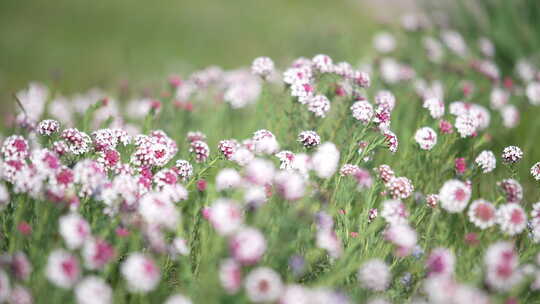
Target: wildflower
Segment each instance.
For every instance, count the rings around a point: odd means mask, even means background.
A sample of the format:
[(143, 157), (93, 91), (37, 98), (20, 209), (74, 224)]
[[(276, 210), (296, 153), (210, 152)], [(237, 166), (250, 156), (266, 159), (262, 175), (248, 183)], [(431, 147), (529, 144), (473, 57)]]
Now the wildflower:
[(156, 192), (152, 192), (147, 194), (140, 199), (138, 211), (139, 213), (146, 222), (151, 225), (155, 225), (172, 230), (176, 228), (180, 220), (180, 214), (179, 212), (169, 198), (164, 193)]
[(496, 221), (496, 214), (497, 210), (494, 205), (487, 201), (483, 199), (478, 199), (473, 201), (468, 210), (468, 215), (469, 219), (473, 224), (481, 229), (485, 229), (495, 225)]
[(174, 294), (176, 295), (169, 296), (164, 303), (165, 304), (192, 304), (192, 301), (188, 298), (187, 297), (180, 294)]
[(217, 199), (211, 207), (210, 212), (210, 216), (209, 220), (212, 225), (217, 232), (222, 235), (229, 235), (239, 229), (243, 223), (243, 219), (242, 212), (237, 204), (233, 201), (225, 199)]
[(378, 214), (378, 210), (375, 208), (373, 208), (369, 210), (368, 215), (368, 223), (370, 223), (372, 222), (377, 218)]
[(428, 127), (423, 127), (419, 129), (418, 129), (415, 134), (415, 139), (418, 144), (419, 144), (421, 149), (426, 150), (430, 150), (434, 147), (437, 142), (437, 136), (436, 132), (432, 129)]
[(371, 81), (369, 74), (365, 72), (361, 71), (355, 71), (353, 74), (352, 78), (353, 78), (355, 84), (362, 88), (366, 88), (370, 87)]
[(395, 177), (390, 179), (386, 186), (390, 193), (393, 199), (405, 199), (411, 196), (414, 190), (414, 187), (412, 183), (408, 178), (404, 177)]
[(488, 173), (492, 171), (496, 168), (496, 158), (492, 151), (488, 150), (484, 150), (479, 154), (475, 160), (476, 165), (481, 168), (483, 173)]
[(513, 179), (505, 179), (497, 183), (504, 193), (505, 194), (507, 203), (520, 203), (523, 198), (523, 189), (520, 183), (517, 181)]
[(465, 158), (456, 158), (455, 161), (455, 169), (457, 174), (464, 174), (467, 168), (467, 164), (466, 163)]
[(384, 137), (385, 135), (385, 140), (387, 145), (390, 152), (395, 153), (397, 152), (398, 146), (398, 140), (397, 136), (393, 132), (389, 130), (385, 130), (383, 133)]
[(268, 77), (274, 70), (274, 62), (268, 57), (257, 57), (253, 62), (251, 68), (251, 72), (256, 75), (261, 77), (264, 78)]
[(354, 172), (353, 176), (357, 182), (357, 189), (360, 191), (371, 187), (373, 183), (373, 180), (368, 170), (360, 168), (358, 170)]
[(20, 285), (16, 285), (11, 289), (8, 302), (14, 304), (29, 304), (34, 303), (32, 295), (28, 289), (27, 288)]
[(10, 196), (8, 191), (5, 185), (4, 184), (0, 184), (0, 210), (4, 209), (9, 203), (10, 201)]
[(374, 114), (373, 121), (377, 126), (379, 130), (386, 131), (388, 131), (390, 126), (391, 120), (391, 113), (390, 109), (385, 106), (378, 106), (375, 110)]
[(219, 270), (219, 276), (220, 282), (225, 291), (230, 294), (234, 294), (240, 289), (242, 281), (242, 275), (241, 266), (232, 259), (226, 259), (220, 263)]
[(114, 248), (108, 243), (104, 240), (97, 238), (91, 238), (86, 241), (82, 250), (81, 254), (83, 258), (86, 268), (92, 270), (97, 269), (101, 269), (114, 258), (115, 254)]
[(273, 302), (278, 300), (283, 291), (283, 284), (278, 273), (271, 269), (266, 267), (258, 267), (251, 271), (245, 278), (245, 287), (248, 298), (254, 303)]
[(334, 144), (330, 142), (325, 142), (319, 146), (317, 150), (313, 155), (311, 159), (312, 168), (316, 172), (317, 176), (324, 179), (329, 178), (334, 174), (337, 169), (338, 164), (340, 156), (339, 152)]
[(391, 111), (394, 109), (396, 103), (396, 99), (394, 95), (389, 91), (385, 90), (382, 90), (377, 92), (374, 99), (376, 104), (381, 108), (385, 108)]
[(70, 128), (62, 131), (61, 136), (63, 140), (67, 143), (69, 151), (76, 155), (85, 154), (83, 153), (89, 152), (91, 143), (91, 139), (89, 135), (83, 132), (82, 132), (75, 128)]
[(254, 132), (252, 139), (254, 145), (254, 149), (256, 153), (261, 154), (272, 154), (276, 153), (279, 149), (279, 144), (276, 139), (273, 133), (264, 129)]
[(46, 276), (50, 282), (59, 287), (67, 289), (72, 287), (76, 282), (79, 279), (80, 273), (79, 263), (76, 257), (64, 250), (60, 249), (56, 249), (50, 253), (48, 259), (45, 271), (46, 272)]
[(298, 138), (298, 142), (301, 142), (306, 148), (310, 148), (318, 146), (320, 143), (320, 138), (318, 134), (314, 131), (303, 131), (299, 134)]
[(476, 118), (469, 114), (462, 114), (457, 116), (455, 123), (455, 127), (462, 138), (468, 137), (474, 135), (478, 127), (478, 121)]
[(417, 236), (416, 232), (410, 226), (406, 224), (399, 225), (390, 225), (384, 232), (384, 238), (394, 244), (397, 248), (396, 255), (402, 257), (409, 255), (412, 251), (416, 244), (417, 240)]
[(218, 191), (222, 191), (224, 190), (238, 187), (241, 183), (241, 177), (236, 170), (227, 168), (222, 170), (217, 174), (216, 179), (216, 190)]
[(20, 280), (24, 281), (28, 280), (32, 272), (32, 265), (28, 259), (25, 253), (21, 251), (16, 251), (12, 256), (10, 262), (10, 267), (14, 277)]
[(330, 109), (330, 102), (326, 96), (322, 95), (317, 95), (315, 96), (309, 100), (308, 105), (308, 109), (311, 113), (312, 111), (316, 117), (320, 117), (325, 118), (326, 114)]
[(197, 140), (190, 142), (190, 147), (189, 152), (194, 154), (195, 158), (195, 161), (198, 163), (205, 162), (209, 156), (210, 152), (210, 150), (208, 146), (204, 141)]
[(333, 71), (333, 67), (334, 67), (332, 59), (328, 56), (323, 54), (319, 54), (319, 55), (314, 56), (312, 60), (313, 66), (316, 70), (322, 73), (329, 73)]
[(290, 285), (286, 285), (282, 294), (278, 302), (278, 303), (283, 304), (309, 304), (309, 290), (301, 285), (297, 284), (292, 284)]
[(241, 229), (232, 236), (229, 242), (229, 247), (232, 257), (239, 263), (243, 265), (254, 265), (261, 259), (267, 248), (267, 243), (262, 233), (257, 229), (249, 227), (246, 227)]
[(24, 137), (17, 135), (13, 135), (6, 138), (3, 142), (2, 146), (1, 151), (5, 160), (21, 160), (26, 158), (29, 154), (29, 146), (27, 141)]
[(78, 304), (105, 304), (112, 303), (113, 293), (111, 287), (103, 279), (96, 276), (89, 276), (80, 281), (75, 288), (75, 297)]
[(387, 223), (392, 224), (405, 224), (408, 222), (408, 218), (409, 214), (405, 206), (401, 201), (397, 200), (387, 200), (383, 202), (382, 212), (381, 210), (381, 216), (385, 219)]
[(281, 151), (275, 155), (280, 161), (280, 169), (284, 170), (288, 170), (293, 169), (293, 164), (295, 159), (295, 155), (294, 153), (290, 151), (284, 150), (285, 151)]
[(188, 131), (186, 138), (189, 144), (195, 141), (206, 141), (207, 137), (203, 132), (199, 131), (190, 131), (189, 133)]
[(498, 242), (489, 246), (484, 257), (484, 261), (486, 268), (486, 283), (491, 287), (501, 291), (506, 291), (510, 289), (521, 281), (522, 277), (518, 269), (519, 263), (517, 254), (512, 243), (508, 242)]
[(239, 147), (239, 145), (237, 141), (233, 139), (229, 139), (231, 140), (221, 140), (218, 145), (218, 150), (223, 154), (226, 159), (231, 160), (232, 156)]
[(436, 276), (450, 276), (454, 271), (455, 257), (451, 251), (445, 248), (434, 248), (426, 260), (426, 268), (430, 276), (438, 275)]
[(341, 168), (339, 172), (341, 176), (352, 176), (361, 169), (357, 165), (349, 164), (344, 164)]
[(500, 109), (504, 107), (508, 103), (510, 96), (510, 94), (505, 90), (501, 88), (497, 87), (496, 87), (492, 89), (490, 96), (490, 105), (492, 109)]
[(372, 106), (369, 102), (365, 100), (361, 100), (354, 103), (350, 108), (352, 112), (353, 117), (364, 124), (366, 124), (370, 122), (374, 114), (374, 111)]
[(67, 215), (60, 217), (59, 222), (59, 228), (60, 234), (64, 239), (68, 248), (75, 249), (81, 247), (86, 239), (90, 236), (90, 227), (88, 223), (81, 216), (76, 213), (72, 213)]
[(470, 199), (471, 195), (471, 191), (469, 187), (464, 183), (458, 180), (453, 179), (445, 182), (440, 190), (439, 195), (439, 199), (441, 203), (442, 208), (451, 213), (457, 213), (463, 211), (467, 205)]
[(275, 185), (280, 195), (287, 200), (297, 200), (303, 197), (305, 192), (305, 182), (303, 178), (299, 174), (292, 172), (281, 171), (275, 175), (274, 180)]
[(532, 205), (533, 210), (531, 212), (531, 219), (533, 226), (540, 226), (540, 202), (538, 202)]
[(60, 125), (58, 121), (50, 119), (48, 119), (41, 121), (38, 125), (38, 133), (43, 136), (49, 136), (53, 134), (58, 132)]
[(193, 168), (191, 164), (188, 161), (184, 160), (177, 160), (175, 164), (175, 168), (178, 175), (181, 180), (185, 181), (191, 177), (193, 173)]
[(254, 158), (255, 157), (252, 152), (249, 149), (242, 147), (235, 151), (231, 157), (231, 160), (235, 162), (240, 166), (244, 166), (251, 162)]
[(509, 235), (515, 235), (520, 233), (526, 228), (527, 222), (527, 217), (525, 212), (522, 207), (515, 203), (508, 203), (499, 207), (498, 212), (497, 210), (496, 220), (499, 225), (501, 230), (505, 233)]
[(384, 32), (379, 32), (373, 39), (373, 43), (374, 47), (378, 52), (383, 53), (387, 53), (391, 52), (395, 49), (396, 45), (396, 42), (394, 38), (390, 33)]
[(441, 38), (442, 40), (449, 49), (457, 55), (463, 57), (467, 54), (468, 50), (467, 45), (460, 33), (457, 32), (452, 30), (446, 30), (441, 33)]
[(250, 182), (254, 184), (260, 185), (264, 185), (270, 183), (274, 177), (275, 171), (274, 165), (270, 161), (263, 159), (257, 158), (252, 161), (246, 166), (245, 175), (246, 179)]
[(540, 105), (540, 82), (535, 81), (528, 83), (526, 90), (526, 96), (527, 96), (530, 103), (530, 104), (535, 105)]
[(127, 282), (129, 291), (137, 293), (146, 293), (155, 289), (159, 283), (160, 279), (160, 272), (159, 268), (151, 258), (141, 253), (136, 252), (130, 254), (120, 267), (121, 274)]
[(441, 132), (441, 133), (446, 134), (451, 134), (453, 131), (453, 127), (451, 123), (447, 121), (443, 120), (440, 120), (439, 124), (439, 128)]
[(426, 202), (429, 207), (434, 208), (438, 205), (439, 199), (439, 195), (437, 194), (430, 194), (426, 196)]
[(520, 113), (516, 106), (512, 105), (506, 105), (500, 109), (500, 113), (503, 121), (503, 126), (507, 128), (513, 128), (517, 126), (519, 122), (520, 118)]
[(360, 268), (357, 275), (358, 279), (363, 287), (369, 289), (373, 291), (383, 291), (387, 289), (390, 283), (392, 276), (389, 267), (382, 260), (378, 259), (373, 259), (364, 263)]
[(504, 162), (509, 163), (515, 163), (519, 162), (522, 158), (523, 157), (523, 153), (521, 149), (519, 147), (515, 146), (508, 146), (506, 147), (505, 147), (501, 156)]
[(321, 229), (317, 231), (316, 240), (317, 247), (325, 250), (328, 252), (329, 256), (335, 259), (340, 257), (343, 252), (343, 247), (341, 241), (338, 237), (334, 230), (330, 229)]
[(444, 114), (445, 110), (445, 107), (444, 102), (437, 98), (430, 98), (423, 101), (423, 108), (424, 108), (428, 109), (432, 118), (437, 119), (441, 118)]
[(380, 179), (385, 183), (387, 183), (395, 177), (395, 174), (393, 170), (388, 165), (384, 164), (375, 169), (376, 170), (378, 174)]

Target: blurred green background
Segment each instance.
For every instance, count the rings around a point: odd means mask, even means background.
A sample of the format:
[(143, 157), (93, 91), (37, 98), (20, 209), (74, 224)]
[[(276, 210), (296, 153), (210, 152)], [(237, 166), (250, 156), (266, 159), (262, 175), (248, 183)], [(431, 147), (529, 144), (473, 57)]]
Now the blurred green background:
[(175, 72), (185, 73), (195, 69), (214, 64), (228, 68), (249, 65), (254, 57), (263, 55), (270, 56), (282, 66), (295, 57), (326, 53), (339, 60), (357, 60), (367, 44), (371, 45), (370, 38), (374, 25), (365, 6), (360, 1), (290, 0), (269, 1), (249, 0), (220, 1), (212, 0), (186, 0), (136, 1), (132, 0), (92, 1), (64, 0), (40, 1), (1, 0), (0, 5), (0, 72), (1, 110), (3, 115), (13, 104), (12, 93), (26, 86), (28, 82), (34, 80), (41, 81), (66, 93), (85, 90), (94, 86), (109, 88), (117, 86), (122, 80), (151, 82)]

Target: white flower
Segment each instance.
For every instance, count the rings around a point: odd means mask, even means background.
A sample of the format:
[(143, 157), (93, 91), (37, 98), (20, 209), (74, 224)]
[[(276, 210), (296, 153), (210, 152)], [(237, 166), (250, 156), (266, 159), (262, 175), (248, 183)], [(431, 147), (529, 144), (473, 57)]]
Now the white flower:
[(75, 288), (75, 297), (78, 304), (105, 304), (112, 303), (112, 290), (110, 286), (101, 278), (96, 276), (90, 276), (83, 279)]
[(431, 128), (427, 127), (423, 127), (419, 129), (418, 129), (415, 134), (415, 139), (418, 144), (419, 144), (421, 149), (426, 150), (430, 150), (434, 147), (437, 142), (437, 133)]
[(248, 298), (253, 302), (257, 303), (268, 302), (274, 302), (280, 297), (283, 291), (283, 285), (280, 277), (278, 273), (271, 269), (266, 267), (259, 267), (251, 271), (245, 278), (245, 287)]
[(236, 170), (228, 168), (222, 170), (217, 174), (216, 179), (216, 189), (217, 191), (221, 191), (238, 187), (241, 183), (242, 179), (240, 175)]
[(540, 162), (537, 162), (531, 167), (530, 172), (534, 179), (538, 181), (540, 180)]
[(395, 49), (396, 45), (396, 42), (394, 36), (389, 33), (385, 32), (381, 32), (374, 36), (373, 43), (374, 47), (378, 52), (383, 53), (387, 53), (391, 52)]
[(439, 195), (439, 199), (441, 203), (442, 208), (451, 213), (457, 213), (463, 211), (467, 205), (470, 199), (471, 195), (471, 191), (469, 187), (464, 183), (458, 180), (452, 180), (446, 181), (440, 190)]
[(210, 216), (209, 220), (212, 225), (217, 232), (222, 235), (228, 235), (232, 233), (242, 226), (243, 220), (242, 212), (239, 206), (234, 201), (226, 199), (218, 199), (211, 205), (210, 210)]
[(127, 283), (129, 291), (134, 292), (140, 292), (145, 293), (151, 291), (156, 288), (160, 280), (160, 269), (152, 259), (141, 253), (136, 252), (129, 255), (121, 266), (121, 272)]
[(444, 115), (445, 109), (445, 105), (443, 101), (438, 98), (429, 98), (425, 100), (424, 99), (423, 108), (424, 108), (428, 109), (432, 118), (436, 119), (440, 118)]
[(483, 199), (479, 199), (473, 201), (468, 210), (468, 216), (470, 221), (476, 226), (483, 230), (492, 226), (496, 224), (496, 215), (497, 209), (489, 202)]
[(361, 100), (354, 103), (350, 108), (352, 112), (353, 117), (363, 123), (366, 124), (371, 121), (372, 117), (373, 117), (374, 111), (372, 106), (369, 102), (365, 100)]
[(49, 281), (55, 285), (62, 288), (71, 288), (76, 282), (79, 278), (81, 272), (77, 258), (70, 253), (62, 249), (58, 249), (51, 252), (48, 259), (45, 271), (47, 277)]
[(378, 259), (373, 259), (364, 263), (360, 268), (357, 275), (362, 287), (375, 291), (383, 291), (387, 289), (389, 285), (391, 279), (391, 275), (389, 267), (382, 260)]
[(479, 123), (477, 119), (471, 115), (466, 113), (465, 114), (461, 114), (457, 116), (455, 123), (455, 127), (462, 138), (468, 137), (473, 135), (476, 131), (478, 127)]
[(163, 303), (166, 304), (192, 304), (192, 301), (188, 298), (180, 294), (176, 294), (167, 298), (167, 300)]
[(259, 76), (264, 77), (266, 77), (270, 75), (274, 70), (274, 63), (271, 58), (267, 57), (257, 57), (253, 62), (251, 68), (252, 73)]
[(83, 245), (85, 241), (91, 234), (89, 225), (79, 214), (75, 213), (70, 213), (70, 214), (60, 217), (59, 222), (59, 233), (63, 238), (66, 244), (69, 249), (75, 249), (79, 248)]
[(496, 158), (493, 152), (489, 150), (484, 150), (479, 154), (475, 160), (476, 165), (481, 168), (483, 173), (488, 173), (492, 171), (496, 168)]
[(165, 228), (173, 230), (176, 228), (180, 220), (180, 214), (175, 205), (171, 201), (169, 196), (161, 192), (151, 192), (141, 198), (138, 211), (147, 223), (153, 225), (158, 225)]
[(507, 203), (500, 206), (497, 212), (497, 223), (499, 224), (501, 231), (509, 235), (515, 235), (520, 233), (526, 228), (527, 224), (527, 216), (525, 212), (522, 207), (515, 203)]
[(533, 105), (540, 105), (540, 82), (530, 82), (527, 86), (526, 90), (526, 94), (529, 100), (529, 102)]
[(327, 142), (322, 144), (318, 147), (317, 152), (312, 156), (311, 161), (312, 168), (314, 169), (318, 177), (323, 178), (329, 178), (335, 173), (337, 169), (340, 156), (339, 152), (334, 144), (330, 142)]

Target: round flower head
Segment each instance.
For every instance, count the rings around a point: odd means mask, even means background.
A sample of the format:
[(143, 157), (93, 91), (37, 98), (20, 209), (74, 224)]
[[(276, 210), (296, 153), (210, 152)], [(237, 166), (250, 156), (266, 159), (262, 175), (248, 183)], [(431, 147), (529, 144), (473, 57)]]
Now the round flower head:
[(359, 281), (362, 287), (374, 291), (383, 291), (387, 289), (390, 283), (392, 276), (389, 267), (382, 260), (378, 259), (373, 259), (364, 263), (360, 268), (357, 275)]
[(297, 200), (303, 197), (305, 192), (305, 181), (303, 177), (296, 173), (284, 171), (280, 171), (274, 178), (274, 183), (277, 190), (280, 195), (287, 200), (291, 200), (292, 201)]
[(79, 278), (81, 272), (78, 261), (76, 257), (70, 253), (62, 249), (58, 249), (51, 252), (48, 258), (45, 273), (46, 271), (46, 276), (50, 282), (59, 287), (67, 289), (72, 287), (76, 282)]
[(415, 230), (411, 228), (408, 224), (403, 224), (399, 225), (391, 225), (384, 231), (384, 235), (385, 239), (389, 241), (396, 246), (396, 255), (401, 257), (408, 256), (416, 245), (417, 241), (417, 234)]
[(92, 270), (97, 269), (101, 269), (114, 258), (115, 254), (114, 248), (110, 244), (105, 241), (97, 238), (93, 238), (86, 241), (82, 250), (81, 254), (83, 258), (86, 268)]
[(325, 142), (317, 148), (317, 151), (313, 155), (311, 159), (311, 164), (313, 169), (316, 173), (318, 177), (323, 178), (330, 178), (335, 172), (339, 163), (340, 153), (337, 148), (333, 143), (329, 142)]
[(251, 72), (255, 75), (265, 78), (269, 76), (274, 70), (274, 63), (271, 58), (267, 57), (259, 57), (255, 59), (254, 60), (251, 66)]
[(296, 97), (298, 98), (298, 102), (302, 104), (306, 104), (310, 102), (310, 101), (314, 96), (314, 86), (310, 83), (306, 81), (307, 82), (298, 81), (300, 82), (296, 82), (291, 85), (291, 95)]
[(280, 169), (283, 170), (289, 170), (293, 169), (293, 164), (295, 160), (295, 154), (292, 152), (287, 150), (283, 150), (274, 155), (280, 160)]
[(327, 55), (321, 54), (314, 56), (312, 60), (313, 66), (316, 70), (322, 73), (329, 73), (333, 71), (333, 67), (334, 67), (332, 59)]
[(393, 110), (395, 106), (396, 100), (395, 96), (389, 91), (385, 90), (383, 90), (377, 92), (374, 99), (377, 106), (379, 107), (388, 109), (389, 111)]
[(421, 149), (426, 150), (430, 150), (434, 147), (437, 142), (437, 135), (435, 131), (431, 128), (427, 127), (423, 127), (419, 129), (418, 129), (415, 134), (415, 139), (416, 141), (419, 145)]
[(445, 107), (444, 102), (437, 98), (430, 98), (425, 100), (424, 99), (423, 108), (428, 109), (432, 118), (437, 119), (441, 118), (444, 114), (445, 110)]
[(298, 142), (301, 142), (306, 148), (310, 148), (318, 146), (320, 143), (320, 138), (318, 134), (314, 131), (303, 131), (299, 134), (298, 138)]
[(253, 153), (247, 148), (243, 147), (241, 147), (233, 153), (232, 157), (231, 155), (231, 160), (235, 162), (239, 165), (241, 166), (245, 166), (251, 162), (254, 158), (255, 157)]
[(95, 276), (89, 276), (80, 281), (75, 288), (75, 297), (78, 304), (107, 304), (112, 303), (113, 293), (111, 288), (102, 278)]
[(120, 268), (121, 273), (123, 277), (127, 282), (128, 288), (130, 292), (141, 293), (146, 293), (155, 289), (159, 283), (160, 279), (160, 271), (158, 265), (149, 257), (141, 253), (136, 252), (129, 255), (123, 263)]
[(252, 139), (254, 147), (254, 151), (259, 154), (272, 154), (276, 153), (279, 149), (279, 144), (276, 139), (273, 133), (264, 129), (254, 132)]
[(453, 253), (449, 250), (445, 248), (435, 248), (430, 254), (426, 261), (426, 267), (428, 272), (430, 276), (434, 275), (438, 275), (449, 276), (453, 274), (454, 270), (455, 261), (455, 257)]
[(414, 187), (411, 181), (406, 177), (394, 177), (385, 185), (393, 199), (405, 199), (411, 196), (414, 190)]
[(206, 141), (207, 137), (203, 132), (199, 131), (189, 131), (187, 134), (186, 138), (189, 143), (196, 141)]
[(455, 127), (460, 135), (461, 138), (465, 138), (474, 135), (477, 130), (479, 123), (478, 119), (474, 117), (468, 113), (464, 113), (457, 116), (455, 123)]
[(513, 105), (507, 105), (500, 109), (500, 114), (502, 118), (503, 122), (503, 126), (507, 128), (512, 128), (516, 127), (519, 123), (520, 119), (520, 113), (517, 107)]
[(510, 289), (521, 281), (522, 277), (521, 273), (518, 271), (519, 265), (519, 258), (512, 243), (508, 242), (497, 242), (488, 247), (484, 257), (484, 261), (486, 268), (486, 283), (493, 288), (500, 291), (506, 291)]
[(385, 164), (381, 165), (375, 169), (377, 173), (379, 178), (385, 183), (387, 183), (396, 176), (395, 175), (395, 174), (391, 167)]
[(478, 167), (480, 167), (483, 173), (488, 173), (492, 171), (496, 168), (496, 158), (492, 151), (486, 150), (484, 150), (479, 154), (475, 160), (475, 164), (476, 163)]
[(156, 225), (160, 227), (172, 230), (175, 230), (180, 220), (180, 213), (167, 195), (161, 192), (150, 192), (141, 198), (140, 201), (138, 211), (147, 224), (152, 225)]
[(385, 141), (387, 145), (390, 152), (395, 153), (397, 152), (398, 148), (398, 139), (396, 135), (396, 134), (389, 130), (385, 130), (383, 133), (383, 134), (385, 137)]
[(352, 176), (360, 169), (357, 165), (349, 164), (344, 164), (341, 168), (339, 172), (341, 176)]
[(229, 139), (231, 140), (221, 140), (218, 145), (218, 150), (223, 154), (226, 159), (230, 160), (235, 151), (239, 148), (239, 145), (237, 141), (233, 139)]
[(32, 295), (28, 289), (27, 288), (20, 285), (16, 285), (11, 289), (9, 297), (9, 303), (12, 304), (30, 304), (34, 303), (34, 301)]
[(239, 263), (243, 265), (254, 265), (261, 259), (266, 250), (267, 246), (266, 241), (262, 233), (258, 229), (247, 227), (241, 229), (230, 238), (229, 247), (232, 257)]
[(43, 136), (49, 136), (53, 134), (58, 132), (60, 126), (59, 122), (55, 120), (54, 120), (49, 119), (41, 121), (38, 125), (38, 133)]
[(496, 222), (496, 214), (497, 210), (494, 205), (487, 201), (483, 199), (479, 199), (473, 201), (468, 210), (468, 216), (470, 221), (476, 226), (481, 229), (485, 229), (493, 226)]
[(388, 200), (383, 202), (383, 208), (382, 206), (381, 216), (390, 224), (405, 224), (408, 222), (408, 218), (409, 214), (405, 206), (401, 201), (397, 200)]
[(67, 143), (69, 151), (74, 154), (77, 155), (83, 154), (89, 151), (92, 142), (90, 137), (87, 133), (82, 132), (75, 128), (69, 128), (71, 129), (66, 129), (62, 131), (61, 136), (63, 140)]
[(186, 160), (177, 160), (175, 166), (175, 168), (180, 179), (184, 181), (188, 179), (192, 176), (193, 172), (193, 168), (191, 164)]
[(371, 187), (373, 183), (373, 180), (371, 175), (369, 171), (365, 169), (359, 168), (358, 170), (354, 172), (353, 176), (357, 182), (357, 190), (360, 191)]
[(437, 194), (430, 194), (426, 196), (426, 203), (429, 207), (434, 208), (438, 205), (439, 199), (439, 195)]
[(378, 210), (375, 208), (373, 208), (369, 210), (368, 215), (368, 223), (370, 223), (372, 222), (377, 218), (378, 214)]
[(241, 185), (242, 179), (240, 175), (236, 170), (228, 168), (222, 170), (217, 174), (216, 179), (216, 189), (217, 191), (221, 191), (238, 187)]
[(210, 215), (209, 219), (211, 224), (218, 233), (222, 235), (229, 235), (241, 227), (243, 223), (243, 215), (241, 210), (237, 203), (233, 201), (225, 199), (219, 199), (210, 207)]
[(313, 113), (316, 117), (320, 117), (325, 118), (326, 114), (330, 109), (330, 102), (326, 96), (322, 95), (317, 95), (315, 96), (309, 100), (308, 105), (308, 110)]
[(509, 147), (505, 147), (501, 156), (504, 162), (509, 163), (515, 163), (519, 162), (522, 158), (523, 157), (523, 153), (521, 149), (519, 147), (515, 146), (507, 146)]
[(505, 194), (507, 203), (520, 203), (523, 198), (523, 189), (520, 183), (517, 181), (513, 179), (505, 179), (498, 183), (498, 185), (502, 190)]
[(534, 179), (538, 181), (540, 181), (540, 162), (537, 162), (531, 167), (530, 172)]
[(372, 106), (368, 101), (364, 100), (361, 100), (356, 102), (349, 108), (352, 112), (353, 117), (357, 120), (365, 124), (369, 123), (374, 115), (374, 111)]
[(271, 269), (266, 267), (258, 267), (251, 271), (245, 278), (245, 287), (248, 298), (255, 303), (262, 303), (275, 302), (281, 295), (283, 291), (283, 284), (278, 273)]
[(441, 203), (442, 208), (451, 213), (457, 213), (463, 211), (466, 207), (470, 199), (471, 195), (471, 190), (469, 186), (462, 182), (454, 179), (445, 182), (440, 190), (439, 195), (439, 199)]
[(271, 183), (275, 173), (275, 169), (273, 163), (265, 159), (257, 158), (253, 160), (246, 166), (245, 173), (246, 180), (254, 184), (259, 185), (265, 185)]
[(286, 285), (283, 293), (278, 302), (280, 304), (309, 304), (310, 291), (305, 287), (298, 284)]
[(21, 160), (26, 158), (29, 154), (29, 145), (27, 141), (24, 137), (17, 135), (13, 135), (6, 138), (3, 142), (2, 146), (1, 151), (5, 160)]
[(492, 89), (490, 96), (490, 105), (492, 109), (500, 109), (505, 106), (508, 102), (510, 97), (510, 94), (505, 90), (501, 88), (497, 87), (496, 87)]
[(373, 41), (374, 48), (379, 52), (382, 53), (387, 53), (391, 52), (395, 49), (396, 45), (396, 43), (395, 39), (393, 35), (387, 32), (380, 32), (374, 36)]
[(362, 88), (366, 88), (370, 87), (371, 81), (369, 74), (365, 72), (361, 71), (355, 71), (353, 74), (352, 78), (355, 84)]
[(220, 283), (227, 293), (232, 294), (236, 293), (240, 289), (242, 281), (242, 274), (241, 265), (236, 262), (232, 259), (227, 259), (220, 263), (219, 271), (219, 275)]
[(509, 235), (515, 235), (520, 233), (526, 228), (527, 224), (527, 216), (525, 212), (522, 207), (515, 203), (509, 203), (501, 205), (497, 211), (496, 220), (499, 225), (501, 230), (505, 233)]
[(87, 238), (91, 236), (90, 227), (86, 220), (76, 213), (72, 213), (67, 215), (60, 217), (59, 222), (59, 231), (69, 249), (76, 249), (81, 247), (84, 243)]
[(204, 162), (208, 159), (210, 152), (209, 146), (203, 141), (197, 140), (190, 142), (190, 147), (189, 152), (195, 155), (195, 162), (200, 163)]

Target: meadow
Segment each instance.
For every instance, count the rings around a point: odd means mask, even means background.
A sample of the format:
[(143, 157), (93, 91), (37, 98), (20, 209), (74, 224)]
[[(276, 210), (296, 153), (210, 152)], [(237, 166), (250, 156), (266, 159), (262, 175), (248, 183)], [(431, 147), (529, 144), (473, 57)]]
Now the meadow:
[[(357, 3), (313, 1), (275, 2), (240, 1), (224, 4), (168, 1), (153, 8), (142, 2), (118, 1), (108, 4), (59, 1), (54, 7), (32, 1), (20, 7), (12, 0), (0, 3), (5, 18), (0, 18), (2, 101), (5, 114), (0, 163), (0, 303), (374, 303), (540, 303), (540, 190), (540, 153), (535, 142), (540, 102), (539, 31), (535, 23), (540, 14), (540, 3), (520, 0), (510, 7), (504, 0), (467, 2), (462, 0), (422, 15), (421, 11), (381, 19)], [(31, 22), (20, 16), (34, 16), (36, 9), (43, 12)]]

